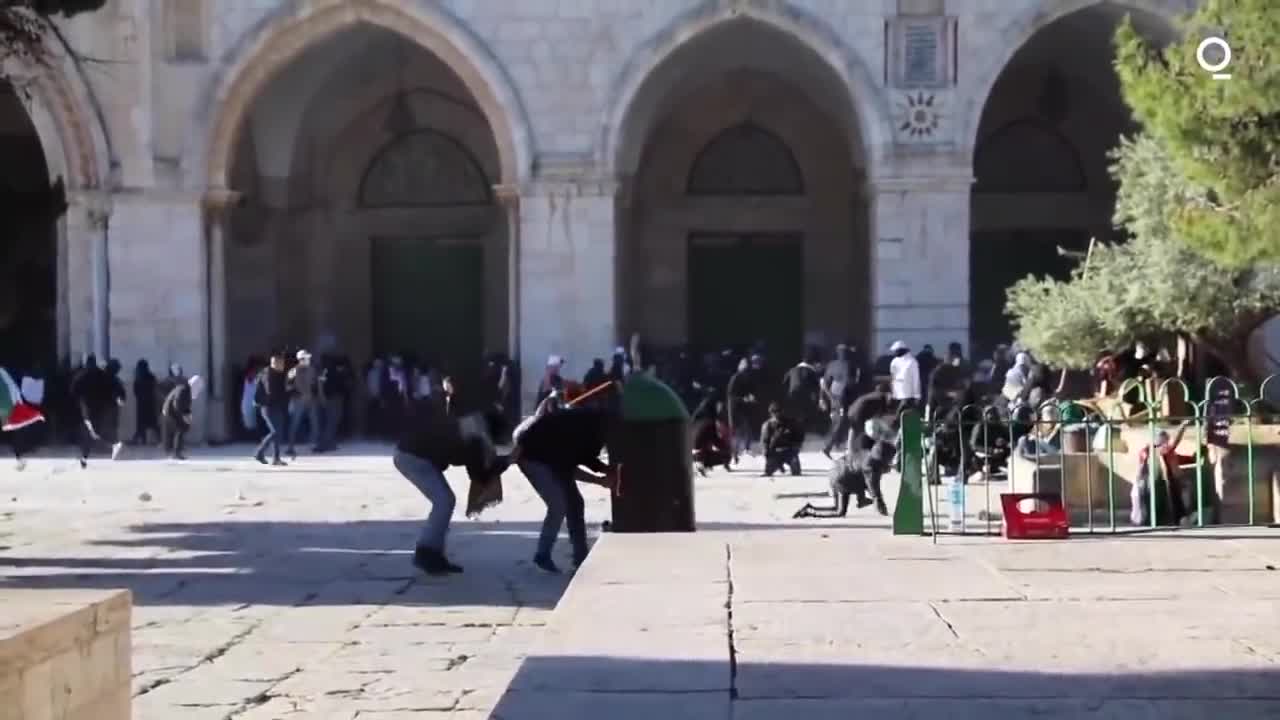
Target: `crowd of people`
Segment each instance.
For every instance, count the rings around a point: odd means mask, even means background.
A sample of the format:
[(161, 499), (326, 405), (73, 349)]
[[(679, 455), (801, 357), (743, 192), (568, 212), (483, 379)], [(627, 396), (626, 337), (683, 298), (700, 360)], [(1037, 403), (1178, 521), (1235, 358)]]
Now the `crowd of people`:
[[(415, 546), (414, 565), (431, 575), (463, 572), (446, 553), (448, 529), (458, 501), (443, 474), (450, 466), (464, 467), (470, 481), (465, 514), (474, 516), (501, 499), (501, 476), (514, 464), (547, 507), (534, 552), (534, 564), (550, 573), (560, 571), (551, 553), (560, 530), (567, 523), (574, 565), (581, 563), (587, 552), (583, 497), (578, 482), (610, 485), (616, 469), (602, 456), (617, 430), (622, 381), (632, 372), (651, 373), (673, 388), (690, 409), (694, 468), (705, 475), (713, 468), (737, 469), (746, 453), (762, 456), (764, 476), (801, 473), (801, 450), (808, 436), (822, 436), (822, 450), (833, 462), (829, 473), (831, 505), (804, 504), (795, 517), (837, 517), (870, 505), (887, 515), (879, 479), (895, 465), (898, 413), (909, 407), (920, 409), (935, 429), (947, 426), (967, 406), (994, 409), (1000, 422), (1012, 422), (1020, 407), (1040, 408), (1046, 400), (1064, 396), (1065, 378), (1053, 387), (1051, 372), (1025, 351), (1000, 345), (988, 360), (972, 364), (954, 342), (940, 359), (927, 344), (917, 352), (900, 340), (871, 360), (849, 342), (826, 351), (812, 346), (795, 365), (774, 366), (763, 346), (696, 355), (688, 350), (643, 350), (635, 338), (630, 349), (618, 346), (610, 358), (594, 358), (580, 381), (569, 378), (565, 357), (551, 355), (536, 390), (534, 411), (521, 421), (517, 368), (508, 357), (488, 355), (463, 382), (407, 355), (375, 357), (358, 376), (347, 358), (332, 353), (316, 358), (306, 349), (273, 352), (265, 362), (251, 357), (234, 375), (240, 384), (235, 426), (239, 439), (255, 441), (254, 459), (265, 465), (282, 466), (306, 440), (315, 454), (333, 451), (343, 437), (357, 433), (396, 440), (392, 464), (431, 504)], [(90, 354), (81, 366), (45, 377), (38, 372), (0, 373), (0, 417), (20, 468), (30, 450), (44, 442), (62, 440), (75, 445), (82, 468), (96, 452), (118, 458), (126, 447), (159, 444), (172, 459), (183, 459), (195, 400), (201, 396), (206, 381), (174, 364), (159, 378), (144, 359), (137, 362), (128, 388), (116, 359), (101, 364)], [(1125, 353), (1102, 355), (1095, 373), (1095, 389), (1164, 371), (1164, 357), (1139, 343)], [(119, 431), (120, 412), (133, 401), (135, 425), (127, 443)], [(973, 435), (970, 449), (991, 450), (985, 436)]]

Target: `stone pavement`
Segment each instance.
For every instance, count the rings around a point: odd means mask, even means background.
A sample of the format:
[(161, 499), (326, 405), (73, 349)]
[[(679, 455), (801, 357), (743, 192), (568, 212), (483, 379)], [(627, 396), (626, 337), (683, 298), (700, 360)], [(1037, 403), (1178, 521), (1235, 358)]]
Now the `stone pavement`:
[[(136, 720), (307, 719), (485, 718), (526, 652), (541, 632), (568, 579), (544, 575), (528, 564), (543, 506), (514, 469), (506, 476), (507, 501), (478, 520), (456, 519), (450, 552), (468, 569), (464, 576), (440, 581), (417, 576), (408, 560), (425, 502), (392, 469), (386, 447), (357, 445), (339, 455), (301, 458), (287, 469), (262, 468), (241, 447), (200, 450), (185, 464), (126, 456), (120, 462), (96, 461), (84, 472), (70, 457), (35, 459), (23, 474), (0, 460), (0, 588), (130, 588), (134, 593), (134, 714)], [(824, 457), (805, 457), (814, 469), (805, 477), (762, 481), (754, 471), (699, 480), (698, 510), (702, 528), (796, 527), (789, 517), (807, 493), (824, 488)], [(591, 526), (608, 518), (607, 492), (585, 486)], [(449, 473), (458, 491), (465, 487), (464, 473)], [(567, 568), (567, 542), (562, 541), (561, 558)], [(857, 522), (879, 522), (865, 514)]]
[(1280, 716), (1280, 530), (1226, 529), (1017, 543), (988, 537), (896, 538), (880, 530), (833, 527), (805, 532), (712, 532), (681, 536), (606, 535), (598, 543), (495, 711), (494, 720), (562, 718), (759, 720), (873, 718), (878, 720), (1067, 718), (1193, 720), (1210, 717), (1247, 720)]

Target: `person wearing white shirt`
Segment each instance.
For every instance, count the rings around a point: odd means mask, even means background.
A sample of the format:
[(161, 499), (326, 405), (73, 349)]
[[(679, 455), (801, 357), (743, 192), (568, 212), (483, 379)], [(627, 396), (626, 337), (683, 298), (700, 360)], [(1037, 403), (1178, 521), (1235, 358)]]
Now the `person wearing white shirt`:
[(1002, 394), (1009, 402), (1015, 402), (1024, 397), (1030, 379), (1031, 365), (1030, 355), (1024, 352), (1019, 352), (1016, 356), (1014, 365), (1006, 372), (1002, 388)]
[(890, 350), (893, 358), (890, 364), (891, 388), (892, 398), (902, 406), (919, 402), (922, 391), (919, 366), (917, 361), (903, 341), (899, 340), (892, 344)]

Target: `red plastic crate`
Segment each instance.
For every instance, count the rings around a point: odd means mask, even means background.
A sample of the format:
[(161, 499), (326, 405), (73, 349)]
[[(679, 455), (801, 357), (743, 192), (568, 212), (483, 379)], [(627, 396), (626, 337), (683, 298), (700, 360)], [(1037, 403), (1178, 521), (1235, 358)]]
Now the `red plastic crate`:
[[(1069, 536), (1069, 519), (1060, 495), (1053, 493), (1002, 493), (1001, 497), (1004, 525), (1004, 536), (1008, 539), (1050, 539), (1065, 538)], [(1033, 509), (1027, 510), (1023, 504), (1034, 505)], [(1035, 503), (1025, 503), (1029, 500)]]

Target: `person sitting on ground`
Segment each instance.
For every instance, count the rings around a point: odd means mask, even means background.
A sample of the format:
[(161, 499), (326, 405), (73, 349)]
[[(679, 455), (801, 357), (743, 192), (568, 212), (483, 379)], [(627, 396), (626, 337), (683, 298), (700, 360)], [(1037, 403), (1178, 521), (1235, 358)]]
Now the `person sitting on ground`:
[(717, 392), (713, 388), (706, 396), (693, 415), (692, 431), (695, 467), (704, 478), (713, 467), (722, 466), (727, 470), (731, 470), (732, 452), (732, 434), (724, 418), (723, 403), (719, 400)]
[(804, 440), (804, 430), (796, 420), (786, 413), (781, 405), (775, 402), (769, 405), (769, 419), (763, 425), (761, 431), (761, 443), (764, 450), (765, 462), (763, 477), (770, 477), (785, 467), (789, 469), (792, 476), (801, 476), (801, 467), (799, 454)]

